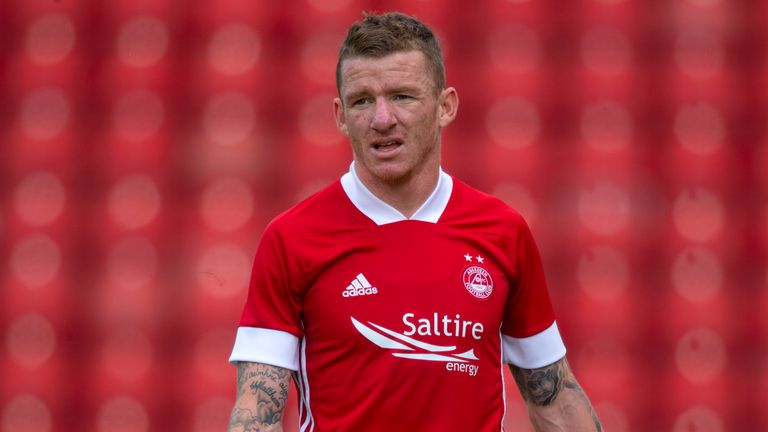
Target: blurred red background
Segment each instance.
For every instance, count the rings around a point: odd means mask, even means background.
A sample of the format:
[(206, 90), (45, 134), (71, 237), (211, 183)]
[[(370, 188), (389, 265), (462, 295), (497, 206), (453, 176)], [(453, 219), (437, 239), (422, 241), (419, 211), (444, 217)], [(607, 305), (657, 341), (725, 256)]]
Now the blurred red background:
[[(300, 0), (291, 1), (69, 0), (5, 0), (0, 8), (0, 198), (0, 430), (5, 431), (224, 431), (235, 392), (235, 369), (226, 363), (245, 296), (251, 258), (263, 227), (273, 216), (342, 174), (352, 158), (346, 142), (335, 129), (331, 111), (337, 48), (348, 26), (366, 10), (400, 10), (418, 16), (434, 28), (443, 42), (449, 81), (461, 94), (459, 119), (444, 132), (444, 169), (482, 190), (499, 195), (528, 219), (542, 250), (553, 299), (572, 365), (608, 431), (768, 431), (767, 317), (766, 262), (768, 167), (766, 134), (768, 3), (754, 0), (584, 0), (402, 1)], [(517, 390), (509, 387), (507, 429), (530, 431)], [(293, 395), (286, 430), (296, 430)]]

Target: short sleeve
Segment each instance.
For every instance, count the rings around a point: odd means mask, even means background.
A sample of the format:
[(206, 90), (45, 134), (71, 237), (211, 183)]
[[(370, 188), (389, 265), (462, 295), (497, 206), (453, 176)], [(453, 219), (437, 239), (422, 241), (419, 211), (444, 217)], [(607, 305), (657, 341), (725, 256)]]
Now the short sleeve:
[(283, 241), (272, 223), (265, 231), (259, 244), (253, 263), (247, 299), (240, 321), (230, 362), (247, 361), (269, 364), (294, 370), (298, 370), (298, 358), (300, 339), (303, 335), (301, 320), (302, 309), (300, 296), (297, 291), (297, 276), (288, 259)]
[(507, 302), (502, 330), (502, 344), (504, 361), (520, 367), (530, 369), (545, 366), (562, 358), (565, 354), (565, 348), (558, 330), (548, 292), (540, 255), (529, 228), (521, 218), (521, 223), (514, 231), (512, 247), (510, 247), (509, 258), (515, 269), (515, 279), (511, 281), (510, 294)]

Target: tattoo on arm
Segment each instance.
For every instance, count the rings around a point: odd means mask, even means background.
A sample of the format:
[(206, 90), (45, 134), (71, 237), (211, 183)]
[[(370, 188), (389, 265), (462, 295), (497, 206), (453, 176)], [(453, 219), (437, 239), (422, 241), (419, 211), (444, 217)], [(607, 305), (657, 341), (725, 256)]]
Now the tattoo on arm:
[(563, 377), (564, 373), (561, 361), (538, 369), (523, 369), (515, 366), (511, 366), (511, 370), (517, 384), (525, 401), (538, 406), (549, 406), (556, 398), (564, 386)]
[(552, 405), (563, 392), (572, 392), (578, 399), (588, 407), (593, 422), (597, 432), (602, 432), (602, 427), (592, 406), (583, 390), (570, 371), (567, 359), (563, 359), (548, 366), (536, 369), (523, 369), (510, 364), (510, 369), (524, 400), (531, 405), (538, 407), (546, 407)]
[(275, 366), (243, 362), (238, 364), (237, 385), (237, 401), (231, 415), (228, 430), (232, 431), (253, 432), (278, 430), (281, 425), (288, 394), (291, 375), (289, 370)]

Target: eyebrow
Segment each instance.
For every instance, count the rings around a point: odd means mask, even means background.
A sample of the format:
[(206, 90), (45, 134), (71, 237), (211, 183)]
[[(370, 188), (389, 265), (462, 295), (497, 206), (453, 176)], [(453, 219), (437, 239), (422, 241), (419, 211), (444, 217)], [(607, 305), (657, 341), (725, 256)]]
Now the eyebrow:
[(414, 86), (399, 86), (401, 87), (396, 87), (388, 91), (390, 92), (387, 93), (392, 93), (396, 94), (403, 93), (419, 93), (421, 92), (419, 88)]
[[(420, 89), (415, 86), (398, 86), (386, 90), (386, 94), (390, 94), (411, 93), (420, 94)], [(351, 93), (344, 98), (344, 101), (351, 101), (362, 97), (369, 96), (370, 92), (366, 90), (360, 90), (355, 92)]]
[(366, 96), (370, 94), (369, 92), (364, 90), (360, 90), (350, 94), (343, 98), (344, 101), (351, 101)]

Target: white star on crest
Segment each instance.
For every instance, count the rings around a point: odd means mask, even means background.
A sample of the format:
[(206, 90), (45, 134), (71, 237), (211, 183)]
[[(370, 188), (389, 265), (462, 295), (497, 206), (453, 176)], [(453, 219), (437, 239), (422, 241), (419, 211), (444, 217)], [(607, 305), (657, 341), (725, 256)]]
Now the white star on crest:
[(465, 260), (468, 262), (472, 262), (472, 256), (467, 253), (467, 254), (464, 255)]
[(478, 255), (476, 258), (478, 262), (482, 264), (483, 262), (484, 264), (484, 258), (482, 258), (482, 257)]

